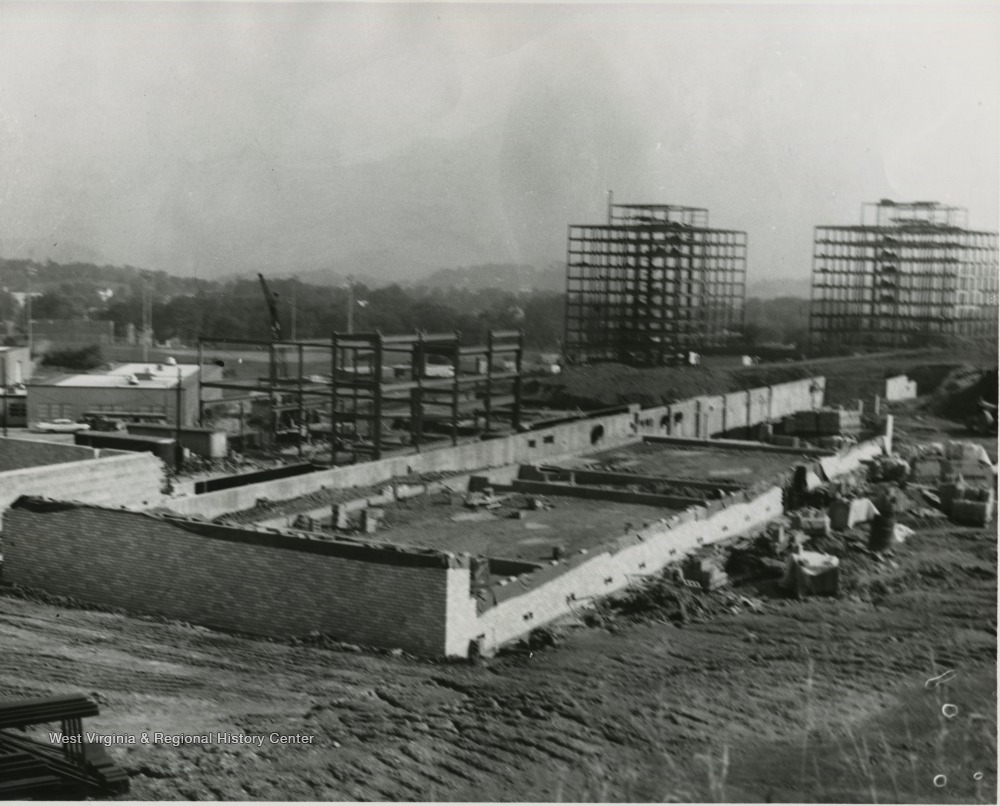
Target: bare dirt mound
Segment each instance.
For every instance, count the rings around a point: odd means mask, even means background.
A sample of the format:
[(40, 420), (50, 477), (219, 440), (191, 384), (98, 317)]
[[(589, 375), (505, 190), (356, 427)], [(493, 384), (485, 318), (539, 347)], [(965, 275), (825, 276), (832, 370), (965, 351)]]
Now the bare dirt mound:
[(958, 351), (924, 350), (885, 354), (849, 356), (731, 368), (683, 367), (639, 368), (611, 362), (566, 368), (559, 376), (527, 381), (525, 391), (528, 396), (556, 408), (578, 408), (589, 410), (636, 402), (644, 407), (658, 406), (701, 395), (714, 395), (818, 376), (827, 378), (826, 402), (833, 405), (852, 404), (859, 398), (868, 399), (884, 393), (886, 377), (905, 374), (917, 381), (920, 395), (932, 393), (952, 371), (970, 360), (970, 354)]

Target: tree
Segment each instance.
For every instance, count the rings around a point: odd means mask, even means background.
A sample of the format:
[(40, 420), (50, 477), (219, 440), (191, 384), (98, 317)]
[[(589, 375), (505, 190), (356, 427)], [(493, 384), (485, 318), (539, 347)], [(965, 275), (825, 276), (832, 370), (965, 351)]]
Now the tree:
[(104, 361), (100, 346), (95, 344), (76, 350), (69, 349), (49, 352), (42, 360), (43, 365), (83, 371), (95, 369), (103, 365)]

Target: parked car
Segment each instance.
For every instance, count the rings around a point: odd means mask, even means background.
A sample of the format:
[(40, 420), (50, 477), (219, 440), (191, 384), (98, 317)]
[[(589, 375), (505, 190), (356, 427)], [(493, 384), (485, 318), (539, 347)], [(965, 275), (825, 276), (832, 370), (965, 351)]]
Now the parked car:
[(89, 426), (90, 430), (106, 432), (122, 431), (126, 430), (126, 426), (124, 422), (110, 417), (105, 417), (101, 415), (90, 414), (86, 414), (81, 418), (81, 422)]
[(55, 419), (49, 422), (37, 422), (32, 425), (31, 430), (39, 432), (58, 433), (74, 433), (82, 431), (90, 430), (90, 424), (75, 422), (69, 419)]

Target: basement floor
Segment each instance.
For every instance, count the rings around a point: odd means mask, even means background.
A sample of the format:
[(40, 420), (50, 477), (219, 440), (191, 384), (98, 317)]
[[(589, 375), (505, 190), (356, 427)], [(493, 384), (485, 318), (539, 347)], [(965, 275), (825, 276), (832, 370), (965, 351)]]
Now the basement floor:
[[(454, 494), (451, 502), (439, 494), (418, 497), (386, 507), (382, 526), (372, 538), (379, 541), (494, 557), (537, 561), (552, 559), (554, 547), (561, 546), (568, 551), (596, 548), (626, 531), (626, 524), (636, 527), (674, 515), (676, 510), (656, 507), (558, 496), (545, 496), (552, 508), (542, 511), (528, 510), (528, 495), (511, 492), (498, 510), (476, 511), (465, 506), (463, 492)], [(513, 516), (523, 512), (523, 519)]]
[(748, 486), (786, 471), (801, 461), (815, 461), (815, 457), (810, 457), (791, 451), (782, 453), (711, 447), (683, 447), (651, 442), (642, 442), (586, 455), (560, 464), (567, 467), (593, 467), (614, 472), (626, 472), (671, 478), (743, 484)]

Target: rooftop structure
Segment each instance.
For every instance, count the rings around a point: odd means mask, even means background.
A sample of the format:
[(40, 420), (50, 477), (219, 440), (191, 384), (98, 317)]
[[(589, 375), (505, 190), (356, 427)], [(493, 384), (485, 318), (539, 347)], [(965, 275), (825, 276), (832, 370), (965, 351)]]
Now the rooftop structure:
[(641, 364), (668, 364), (678, 352), (727, 347), (743, 330), (747, 238), (745, 232), (709, 228), (708, 211), (702, 208), (651, 204), (611, 205), (606, 224), (569, 226), (567, 265), (567, 312), (565, 349), (568, 359), (582, 363), (607, 360)]
[(927, 201), (900, 203), (886, 199), (862, 205), (860, 225), (815, 227), (809, 345), (814, 352), (827, 352), (859, 348), (878, 349), (927, 346), (937, 340), (997, 337), (998, 233), (967, 229), (967, 209)]
[[(84, 414), (97, 412), (116, 413), (145, 413), (165, 415), (171, 423), (176, 422), (179, 407), (183, 424), (195, 424), (199, 414), (199, 389), (203, 381), (221, 378), (221, 368), (213, 365), (180, 364), (167, 362), (161, 364), (137, 363), (124, 364), (106, 371), (63, 375), (48, 381), (27, 384), (28, 420), (43, 421), (61, 418), (79, 420)], [(218, 393), (209, 388), (201, 397), (217, 397)]]
[(198, 374), (199, 368), (198, 364), (168, 364), (128, 363), (103, 372), (86, 373), (67, 375), (51, 380), (45, 385), (65, 387), (103, 388), (128, 386), (144, 388), (167, 389), (175, 388), (179, 382), (187, 381)]

